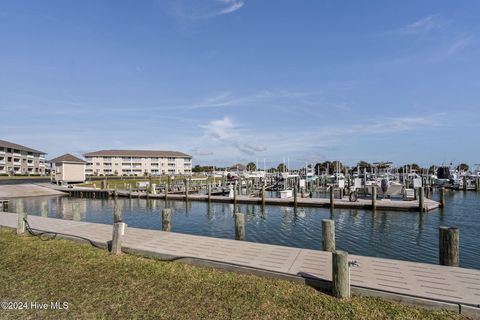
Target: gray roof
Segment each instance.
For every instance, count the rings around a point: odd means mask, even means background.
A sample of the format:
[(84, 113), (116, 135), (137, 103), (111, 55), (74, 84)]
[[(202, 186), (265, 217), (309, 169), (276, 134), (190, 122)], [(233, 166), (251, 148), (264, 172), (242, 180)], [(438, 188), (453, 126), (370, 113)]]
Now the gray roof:
[(3, 147), (15, 149), (29, 152), (41, 154), (46, 154), (45, 152), (37, 150), (21, 145), (17, 144), (7, 141), (3, 140), (0, 140), (0, 147)]
[(55, 158), (48, 161), (50, 163), (71, 162), (80, 163), (86, 163), (86, 161), (85, 161), (68, 153), (61, 156)]
[(86, 157), (99, 156), (111, 156), (142, 157), (171, 157), (182, 158), (186, 157), (191, 158), (191, 156), (187, 154), (181, 152), (173, 151), (169, 151), (147, 150), (101, 150), (99, 151), (92, 152), (84, 154)]

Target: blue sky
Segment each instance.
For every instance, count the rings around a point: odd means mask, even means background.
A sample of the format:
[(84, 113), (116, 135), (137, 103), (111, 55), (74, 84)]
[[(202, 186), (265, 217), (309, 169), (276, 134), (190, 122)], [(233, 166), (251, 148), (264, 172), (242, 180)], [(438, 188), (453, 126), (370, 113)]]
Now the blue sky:
[(100, 149), (173, 149), (193, 154), (195, 163), (220, 165), (257, 160), (270, 166), (289, 158), (291, 166), (336, 159), (353, 165), (359, 161), (392, 161), (398, 165), (414, 162), (424, 165), (455, 162), (480, 163), (480, 151), (478, 147), (480, 86), (479, 1), (293, 1), (271, 0), (86, 1), (2, 1), (0, 6), (0, 138), (47, 151), (51, 157), (68, 152), (77, 154)]

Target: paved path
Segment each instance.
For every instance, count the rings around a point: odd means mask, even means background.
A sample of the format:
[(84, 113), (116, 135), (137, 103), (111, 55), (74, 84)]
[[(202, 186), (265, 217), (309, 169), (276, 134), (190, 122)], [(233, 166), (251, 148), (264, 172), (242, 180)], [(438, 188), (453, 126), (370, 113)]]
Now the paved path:
[[(123, 243), (124, 251), (142, 253), (161, 257), (194, 258), (236, 265), (315, 280), (331, 281), (331, 253), (320, 251), (208, 237), (127, 227)], [(476, 313), (480, 305), (480, 270), (469, 269), (353, 255), (349, 255), (349, 260), (357, 260), (359, 267), (351, 267), (351, 281), (353, 286), (370, 289), (474, 307)], [(35, 229), (69, 234), (88, 238), (97, 243), (105, 245), (112, 238), (112, 225), (66, 220), (33, 216), (28, 216), (30, 226)], [(17, 221), (17, 215), (13, 213), (0, 213), (0, 225), (15, 228)]]
[(45, 196), (64, 195), (65, 193), (45, 187), (40, 185), (32, 184), (14, 184), (10, 185), (0, 185), (0, 199), (4, 199), (24, 197), (41, 196)]

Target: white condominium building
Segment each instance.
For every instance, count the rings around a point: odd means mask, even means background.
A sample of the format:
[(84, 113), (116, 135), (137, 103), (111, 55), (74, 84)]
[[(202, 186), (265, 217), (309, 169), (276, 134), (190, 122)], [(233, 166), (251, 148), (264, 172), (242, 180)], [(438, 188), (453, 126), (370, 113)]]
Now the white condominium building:
[(192, 172), (192, 157), (185, 153), (174, 151), (135, 150), (102, 150), (88, 153), (84, 155), (87, 162), (86, 171), (86, 175), (103, 175), (126, 176), (162, 175), (183, 174), (190, 175)]
[(21, 145), (0, 139), (0, 175), (45, 175), (46, 166), (45, 163), (45, 152), (40, 151)]

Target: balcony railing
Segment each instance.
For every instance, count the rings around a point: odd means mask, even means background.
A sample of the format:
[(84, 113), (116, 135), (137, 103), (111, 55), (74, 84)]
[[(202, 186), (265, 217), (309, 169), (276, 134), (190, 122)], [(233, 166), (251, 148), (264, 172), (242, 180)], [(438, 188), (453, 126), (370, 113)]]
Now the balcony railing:
[(27, 162), (27, 166), (32, 167), (34, 166), (34, 163), (33, 162), (29, 162), (28, 164)]
[(13, 153), (13, 156), (16, 157), (21, 157), (21, 154), (19, 153)]
[(34, 158), (34, 156), (32, 155), (27, 155), (27, 158)]

